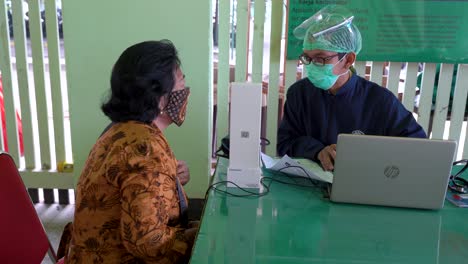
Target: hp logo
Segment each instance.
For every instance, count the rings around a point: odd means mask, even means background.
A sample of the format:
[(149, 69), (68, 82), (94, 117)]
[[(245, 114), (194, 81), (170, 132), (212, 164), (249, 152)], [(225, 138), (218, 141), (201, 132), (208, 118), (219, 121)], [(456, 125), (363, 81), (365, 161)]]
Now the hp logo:
[(388, 178), (391, 179), (393, 179), (399, 176), (400, 171), (398, 167), (393, 165), (390, 165), (386, 167), (384, 171), (384, 175)]

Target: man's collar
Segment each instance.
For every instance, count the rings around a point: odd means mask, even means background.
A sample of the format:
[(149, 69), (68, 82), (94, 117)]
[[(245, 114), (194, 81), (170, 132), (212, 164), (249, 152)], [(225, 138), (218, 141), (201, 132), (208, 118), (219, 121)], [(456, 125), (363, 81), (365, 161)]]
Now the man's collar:
[(357, 75), (353, 73), (350, 70), (351, 75), (347, 82), (337, 91), (336, 95), (341, 95), (347, 93), (348, 91), (352, 90), (353, 86), (354, 88), (357, 81)]

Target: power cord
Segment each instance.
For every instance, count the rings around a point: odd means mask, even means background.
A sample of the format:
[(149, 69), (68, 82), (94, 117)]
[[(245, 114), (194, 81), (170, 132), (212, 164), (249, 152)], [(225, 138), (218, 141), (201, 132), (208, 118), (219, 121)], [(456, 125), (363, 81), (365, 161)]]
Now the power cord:
[[(299, 166), (292, 165), (288, 165), (278, 170), (280, 172), (285, 176), (295, 181), (295, 178), (299, 178), (290, 175), (282, 171), (288, 168), (298, 168), (302, 170), (309, 180), (311, 182), (312, 186), (306, 186), (304, 187), (309, 187), (320, 188), (323, 194), (323, 198), (329, 199), (331, 192), (331, 184), (327, 182), (323, 182), (316, 179), (313, 179), (303, 167)], [(302, 178), (304, 177), (299, 177)], [(300, 185), (303, 186), (305, 185)]]
[(468, 193), (468, 181), (462, 178), (461, 175), (467, 170), (468, 166), (468, 160), (466, 159), (461, 159), (463, 160), (456, 161), (452, 164), (455, 166), (455, 165), (464, 164), (463, 168), (458, 172), (454, 175), (451, 175), (449, 179), (449, 183), (448, 187), (453, 191), (460, 193)]
[[(263, 177), (260, 181), (261, 185), (265, 187), (266, 191), (262, 192), (255, 192), (251, 191), (246, 188), (242, 188), (237, 184), (231, 181), (220, 181), (210, 185), (205, 194), (205, 198), (206, 197), (211, 189), (212, 189), (216, 192), (226, 194), (235, 197), (259, 197), (267, 195), (269, 192), (269, 187), (271, 186), (267, 186), (263, 181)], [(235, 186), (240, 190), (248, 194), (243, 194), (233, 193), (225, 190), (221, 190), (215, 186), (226, 184), (225, 185), (229, 184), (229, 183)]]
[[(279, 169), (278, 171), (282, 173), (283, 175), (287, 177), (296, 180), (293, 178), (297, 178), (299, 177), (292, 176), (282, 171), (289, 168), (297, 168), (301, 170), (302, 170), (307, 177), (306, 178), (310, 181), (312, 185), (317, 186), (319, 185), (319, 181), (315, 179), (312, 178), (303, 167), (299, 166), (292, 165), (288, 165), (284, 167)], [(302, 178), (304, 178), (303, 176)]]
[[(287, 185), (303, 187), (312, 188), (319, 188), (323, 191), (329, 188), (329, 184), (314, 179), (309, 175), (305, 169), (299, 166), (286, 166), (278, 170), (281, 176), (286, 177), (294, 182), (288, 182), (277, 179), (270, 177), (265, 176), (260, 179), (260, 183), (266, 190), (262, 192), (255, 192), (248, 189), (240, 187), (239, 185), (231, 181), (221, 181), (211, 184), (208, 188), (204, 196), (207, 197), (210, 190), (214, 190), (216, 192), (225, 194), (234, 197), (260, 197), (264, 196), (268, 194), (270, 190), (271, 183), (275, 182)], [(311, 184), (310, 185), (302, 184), (297, 182), (298, 177), (292, 176), (282, 171), (288, 168), (298, 168), (302, 170)], [(217, 186), (222, 185), (228, 186), (226, 184), (231, 184), (237, 187), (241, 191), (246, 194), (235, 193), (224, 190), (217, 188)], [(328, 192), (323, 193), (325, 198), (328, 198)], [(269, 180), (268, 184), (264, 181)]]

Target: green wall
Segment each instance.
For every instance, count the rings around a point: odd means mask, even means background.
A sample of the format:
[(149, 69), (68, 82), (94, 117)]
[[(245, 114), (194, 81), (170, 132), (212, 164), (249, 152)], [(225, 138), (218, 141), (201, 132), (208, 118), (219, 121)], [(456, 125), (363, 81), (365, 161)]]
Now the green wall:
[(92, 145), (109, 121), (99, 109), (109, 87), (110, 72), (113, 64), (124, 49), (132, 44), (146, 40), (170, 39), (178, 49), (187, 85), (191, 87), (191, 94), (185, 123), (180, 128), (174, 125), (164, 131), (177, 158), (187, 161), (191, 172), (191, 180), (186, 188), (190, 198), (203, 198), (208, 184), (210, 169), (210, 156), (212, 108), (212, 33), (211, 0), (141, 0), (137, 1), (119, 0), (63, 0), (65, 45), (72, 139), (73, 156), (77, 181)]

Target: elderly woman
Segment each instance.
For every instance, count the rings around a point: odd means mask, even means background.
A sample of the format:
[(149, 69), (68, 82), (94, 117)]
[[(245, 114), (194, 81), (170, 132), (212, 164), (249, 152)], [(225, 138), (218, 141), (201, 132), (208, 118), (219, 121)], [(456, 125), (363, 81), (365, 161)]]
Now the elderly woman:
[(184, 121), (189, 89), (185, 87), (185, 83), (176, 49), (169, 40), (142, 42), (127, 48), (114, 65), (111, 78), (111, 94), (107, 102), (102, 105), (102, 110), (113, 122), (103, 133), (92, 148), (77, 186), (77, 199), (70, 245), (66, 259), (66, 263), (183, 263), (188, 261), (197, 228), (187, 228), (184, 224), (187, 201), (178, 173), (188, 176), (185, 164), (179, 165), (163, 133), (166, 127), (173, 123), (180, 126)]

